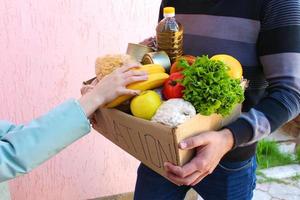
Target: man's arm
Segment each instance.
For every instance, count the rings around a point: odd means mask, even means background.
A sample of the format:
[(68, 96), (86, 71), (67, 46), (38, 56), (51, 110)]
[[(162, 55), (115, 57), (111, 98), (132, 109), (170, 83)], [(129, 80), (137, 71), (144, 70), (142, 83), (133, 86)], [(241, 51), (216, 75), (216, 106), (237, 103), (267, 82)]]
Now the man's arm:
[(300, 7), (299, 0), (268, 0), (264, 6), (262, 15), (261, 24), (262, 29), (259, 38), (259, 53), (264, 72), (269, 84), (266, 95), (258, 104), (248, 112), (241, 115), (239, 119), (226, 127), (222, 130), (205, 132), (193, 137), (180, 142), (180, 148), (185, 149), (191, 149), (196, 148), (196, 155), (190, 162), (181, 167), (166, 162), (165, 166), (168, 178), (178, 185), (194, 185), (198, 183), (215, 169), (222, 157), (232, 148), (250, 144), (257, 141), (275, 130), (286, 122), (299, 114), (300, 108), (300, 18)]
[(261, 30), (258, 41), (258, 51), (265, 76), (269, 84), (266, 96), (253, 108), (247, 113), (245, 113), (235, 122), (227, 126), (233, 134), (235, 141), (235, 147), (247, 145), (255, 142), (274, 131), (285, 123), (298, 115), (300, 111), (300, 23), (300, 0), (272, 0), (266, 2), (263, 6), (263, 10), (261, 20)]

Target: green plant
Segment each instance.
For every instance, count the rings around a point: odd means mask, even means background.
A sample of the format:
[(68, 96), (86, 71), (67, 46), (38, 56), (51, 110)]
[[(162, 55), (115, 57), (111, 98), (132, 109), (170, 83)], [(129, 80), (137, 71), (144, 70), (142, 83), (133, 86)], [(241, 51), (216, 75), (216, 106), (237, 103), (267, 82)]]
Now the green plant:
[(258, 144), (257, 151), (257, 155), (256, 153), (258, 165), (258, 169), (262, 169), (271, 167), (284, 165), (291, 164), (299, 162), (299, 159), (293, 159), (293, 158), (292, 154), (284, 153), (280, 152), (278, 144), (274, 141), (261, 140)]
[(195, 108), (198, 113), (205, 115), (210, 115), (216, 113), (226, 116), (230, 114), (236, 104), (241, 103), (244, 99), (244, 92), (239, 80), (232, 79), (228, 74), (229, 67), (222, 62), (217, 60), (210, 60), (207, 55), (201, 57), (197, 57), (196, 61), (190, 66), (186, 60), (182, 59), (179, 61), (181, 66), (184, 68), (183, 73), (185, 77), (182, 82), (185, 87), (184, 94), (183, 98), (191, 103)]
[(291, 176), (291, 180), (296, 181), (300, 180), (300, 174), (298, 174), (292, 177)]
[(300, 164), (300, 148), (299, 146), (296, 150), (296, 156), (297, 162), (298, 160)]
[(293, 184), (293, 182), (298, 182), (300, 179), (300, 174), (298, 174), (294, 176), (290, 177), (287, 179), (272, 178), (268, 177), (263, 173), (259, 170), (257, 170), (256, 173), (257, 176), (259, 176), (258, 180), (256, 181), (261, 184), (264, 183), (276, 183), (288, 185)]
[(268, 177), (263, 174), (258, 176), (262, 177), (256, 181), (260, 184), (265, 183), (275, 183), (284, 184), (286, 185), (290, 183), (288, 181), (276, 178), (272, 178)]

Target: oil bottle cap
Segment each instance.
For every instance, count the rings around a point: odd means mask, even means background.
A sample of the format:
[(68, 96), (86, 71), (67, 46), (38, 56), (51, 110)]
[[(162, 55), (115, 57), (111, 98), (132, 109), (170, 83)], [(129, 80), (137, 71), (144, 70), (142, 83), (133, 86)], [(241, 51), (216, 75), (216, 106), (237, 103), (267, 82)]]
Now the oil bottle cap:
[(164, 7), (163, 11), (164, 15), (164, 17), (174, 17), (175, 15), (175, 8), (173, 7)]

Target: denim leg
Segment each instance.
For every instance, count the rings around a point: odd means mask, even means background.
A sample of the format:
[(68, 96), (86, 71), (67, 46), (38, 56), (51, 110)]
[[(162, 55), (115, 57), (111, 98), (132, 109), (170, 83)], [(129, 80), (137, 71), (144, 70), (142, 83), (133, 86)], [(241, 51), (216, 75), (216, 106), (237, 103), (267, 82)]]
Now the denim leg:
[(245, 161), (239, 162), (221, 162), (214, 171), (214, 172), (205, 178), (193, 188), (201, 195), (203, 199), (208, 200), (251, 200), (253, 196), (253, 191), (256, 185), (256, 177), (255, 173), (256, 167), (256, 158), (252, 157), (251, 159)]
[(180, 187), (174, 184), (163, 177), (142, 164), (139, 166), (134, 198), (134, 200), (182, 200), (184, 199), (187, 192), (190, 188), (191, 187), (184, 186), (180, 186)]

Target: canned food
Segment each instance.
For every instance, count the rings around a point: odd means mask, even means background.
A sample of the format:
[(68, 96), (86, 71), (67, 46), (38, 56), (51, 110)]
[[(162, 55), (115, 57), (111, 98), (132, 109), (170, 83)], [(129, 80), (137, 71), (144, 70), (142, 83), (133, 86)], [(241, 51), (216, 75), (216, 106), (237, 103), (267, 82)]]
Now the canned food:
[(141, 63), (142, 61), (143, 56), (148, 53), (151, 52), (153, 52), (153, 49), (150, 47), (140, 44), (128, 43), (128, 45), (126, 53), (132, 57), (132, 58)]
[(164, 51), (161, 51), (157, 52), (152, 52), (145, 54), (142, 60), (142, 64), (158, 64), (162, 65), (165, 69), (167, 73), (169, 73), (171, 65), (171, 63), (168, 54)]

